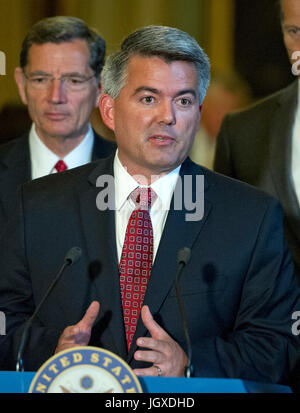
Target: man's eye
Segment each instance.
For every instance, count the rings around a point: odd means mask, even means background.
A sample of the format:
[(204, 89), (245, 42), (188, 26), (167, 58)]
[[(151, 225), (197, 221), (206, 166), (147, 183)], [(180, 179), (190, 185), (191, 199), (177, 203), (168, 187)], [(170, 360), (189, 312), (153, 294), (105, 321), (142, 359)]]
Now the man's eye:
[(154, 103), (154, 97), (152, 96), (146, 96), (142, 98), (142, 101), (145, 103), (149, 104)]
[(47, 77), (37, 77), (29, 79), (34, 83), (40, 84), (41, 83), (47, 83), (48, 79)]
[(290, 27), (292, 28), (288, 28), (287, 32), (291, 35), (294, 35), (299, 34), (299, 28), (295, 27)]
[(79, 78), (75, 78), (71, 77), (72, 78), (67, 77), (69, 78), (65, 78), (65, 81), (70, 84), (75, 85), (79, 85), (85, 82), (84, 81), (84, 80)]
[(183, 106), (188, 106), (192, 103), (191, 99), (187, 98), (181, 98), (179, 101), (180, 105)]

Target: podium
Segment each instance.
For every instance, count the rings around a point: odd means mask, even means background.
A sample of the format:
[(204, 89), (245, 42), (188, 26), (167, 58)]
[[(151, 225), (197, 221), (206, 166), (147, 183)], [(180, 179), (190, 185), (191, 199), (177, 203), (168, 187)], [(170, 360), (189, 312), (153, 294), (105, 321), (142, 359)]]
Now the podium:
[[(175, 378), (153, 377), (144, 377), (139, 379), (144, 393), (231, 393), (292, 393), (292, 390), (287, 386), (256, 382), (237, 379), (225, 379), (203, 378)], [(34, 372), (0, 372), (0, 393), (27, 393), (35, 374)]]

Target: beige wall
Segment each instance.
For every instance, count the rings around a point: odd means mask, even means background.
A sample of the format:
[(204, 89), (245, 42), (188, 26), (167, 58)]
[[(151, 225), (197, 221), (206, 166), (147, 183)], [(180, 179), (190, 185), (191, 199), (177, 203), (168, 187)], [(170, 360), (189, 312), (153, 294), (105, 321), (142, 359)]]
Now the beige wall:
[(71, 14), (81, 18), (97, 29), (107, 41), (108, 45), (108, 52), (118, 47), (120, 41), (132, 31), (145, 25), (156, 24), (175, 26), (187, 31), (201, 42), (202, 29), (201, 20), (202, 20), (203, 0), (97, 0), (61, 0), (59, 3), (58, 14)]
[(0, 50), (6, 54), (6, 76), (0, 76), (0, 106), (8, 102), (19, 101), (16, 87), (13, 78), (14, 68), (18, 65), (19, 57), (18, 53), (21, 46), (22, 39), (31, 24), (31, 13), (33, 2), (32, 0), (0, 0)]
[(230, 72), (234, 70), (234, 0), (210, 0), (209, 17), (209, 21), (210, 23), (207, 28), (208, 47), (208, 51), (212, 64), (212, 69), (217, 72)]
[(19, 53), (22, 41), (29, 27), (38, 19), (47, 16), (47, 10), (55, 10), (55, 14), (72, 15), (82, 18), (89, 24), (98, 29), (101, 35), (106, 39), (108, 52), (117, 48), (121, 40), (133, 30), (144, 25), (153, 24), (159, 24), (175, 26), (188, 32), (198, 40), (210, 57), (212, 66), (226, 70), (230, 69), (232, 65), (232, 42), (233, 0), (56, 0), (0, 0), (0, 50), (6, 54), (6, 76), (0, 76), (0, 108), (5, 104), (13, 102), (20, 102), (13, 77), (14, 67), (18, 65)]

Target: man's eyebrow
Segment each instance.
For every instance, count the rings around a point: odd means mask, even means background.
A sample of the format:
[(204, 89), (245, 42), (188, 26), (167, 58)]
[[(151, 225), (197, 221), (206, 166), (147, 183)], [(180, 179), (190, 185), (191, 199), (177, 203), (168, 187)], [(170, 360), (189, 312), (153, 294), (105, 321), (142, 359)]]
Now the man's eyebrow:
[(191, 94), (192, 95), (196, 98), (197, 96), (197, 94), (195, 90), (193, 89), (185, 89), (180, 91), (174, 96), (176, 97), (187, 94)]
[(34, 76), (39, 76), (37, 75), (46, 76), (51, 76), (50, 74), (41, 70), (34, 70), (36, 71), (31, 71), (29, 74), (29, 75)]
[(141, 86), (139, 87), (135, 90), (134, 95), (135, 95), (141, 92), (147, 91), (155, 94), (159, 94), (160, 93), (158, 89), (147, 86)]
[[(138, 94), (138, 93), (147, 91), (155, 94), (160, 94), (160, 92), (158, 89), (147, 86), (140, 86), (135, 90), (134, 95)], [(191, 94), (196, 98), (197, 96), (196, 91), (193, 89), (185, 89), (178, 91), (175, 96), (176, 97), (187, 94)]]
[(287, 29), (294, 28), (299, 29), (299, 26), (294, 24), (285, 23), (281, 26), (285, 29)]
[[(43, 76), (52, 77), (52, 75), (48, 73), (41, 70), (38, 70), (30, 72), (29, 76)], [(67, 73), (62, 73), (61, 76), (65, 76), (76, 77), (84, 78), (86, 76), (78, 72), (65, 72)]]

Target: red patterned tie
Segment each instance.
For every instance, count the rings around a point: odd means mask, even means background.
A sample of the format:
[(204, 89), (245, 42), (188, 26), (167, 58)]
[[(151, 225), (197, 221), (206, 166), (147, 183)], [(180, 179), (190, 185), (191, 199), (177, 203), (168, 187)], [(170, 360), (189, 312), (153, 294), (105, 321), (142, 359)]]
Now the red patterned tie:
[(66, 170), (67, 168), (67, 166), (63, 160), (59, 160), (55, 165), (54, 167), (57, 171), (58, 172), (62, 172)]
[(130, 194), (130, 198), (134, 201), (136, 208), (132, 213), (129, 219), (126, 231), (119, 268), (121, 292), (124, 320), (128, 350), (129, 350), (135, 331), (140, 311), (144, 298), (148, 281), (152, 267), (153, 253), (153, 230), (149, 210), (157, 196), (151, 188), (137, 188)]

